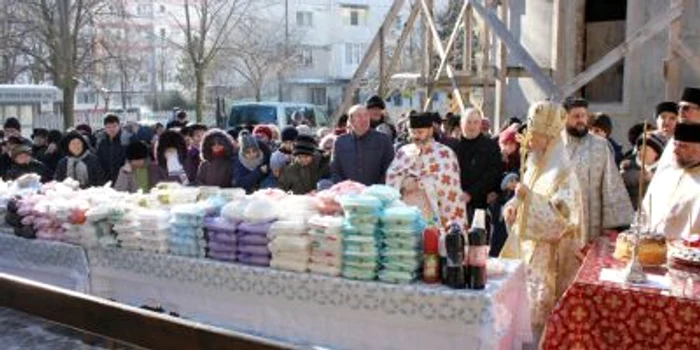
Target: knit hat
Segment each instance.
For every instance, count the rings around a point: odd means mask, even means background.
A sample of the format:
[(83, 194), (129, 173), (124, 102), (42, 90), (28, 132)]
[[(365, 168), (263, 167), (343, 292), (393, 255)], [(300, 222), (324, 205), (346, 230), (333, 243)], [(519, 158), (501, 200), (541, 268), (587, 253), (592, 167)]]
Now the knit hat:
[(516, 143), (518, 142), (516, 137), (518, 134), (517, 129), (517, 125), (512, 125), (503, 130), (499, 135), (499, 144)]
[(501, 183), (501, 190), (505, 191), (507, 189), (507, 185), (512, 181), (517, 181), (519, 180), (519, 176), (517, 173), (509, 172), (504, 177)]
[(600, 113), (602, 114), (598, 114), (592, 124), (592, 127), (596, 127), (601, 129), (602, 130), (609, 136), (612, 132), (612, 121), (611, 119), (608, 115)]
[(313, 137), (305, 135), (299, 135), (295, 143), (293, 154), (295, 156), (303, 154), (308, 155), (314, 155), (317, 149), (317, 145)]
[(380, 97), (376, 95), (373, 95), (366, 101), (365, 106), (367, 109), (376, 108), (380, 108), (378, 109), (384, 110), (386, 107), (384, 100)]
[(239, 145), (241, 154), (245, 154), (247, 150), (253, 149), (259, 151), (261, 150), (256, 139), (246, 130), (240, 132), (239, 137)]
[(270, 158), (270, 168), (273, 170), (278, 170), (283, 168), (287, 163), (288, 158), (286, 157), (288, 156), (283, 153), (278, 151), (272, 154)]
[(686, 102), (693, 103), (697, 105), (700, 105), (700, 88), (685, 87), (684, 91), (681, 100), (681, 101)]
[(4, 125), (4, 129), (12, 129), (21, 130), (21, 126), (20, 123), (17, 118), (11, 117), (7, 119), (6, 118)]
[(31, 157), (31, 149), (29, 146), (23, 145), (18, 145), (12, 149), (11, 155), (12, 159), (15, 159), (18, 155), (23, 154), (25, 153), (30, 155)]
[(673, 113), (677, 115), (678, 113), (678, 104), (674, 102), (668, 101), (664, 102), (660, 102), (656, 107), (656, 112), (655, 116), (659, 116), (661, 113), (668, 112)]
[(291, 126), (286, 126), (281, 132), (281, 141), (283, 142), (296, 140), (297, 137), (299, 133), (295, 127)]
[(269, 126), (265, 125), (258, 125), (254, 128), (253, 132), (253, 136), (266, 136), (269, 140), (273, 139), (273, 133)]
[(644, 141), (646, 138), (646, 145), (652, 148), (660, 157), (663, 152), (666, 144), (663, 138), (659, 135), (655, 133), (647, 133), (645, 137), (641, 136), (637, 139), (636, 146), (638, 150), (642, 147)]
[(149, 149), (147, 145), (142, 142), (138, 141), (133, 141), (127, 146), (126, 151), (126, 158), (128, 161), (135, 160), (147, 159), (149, 154)]

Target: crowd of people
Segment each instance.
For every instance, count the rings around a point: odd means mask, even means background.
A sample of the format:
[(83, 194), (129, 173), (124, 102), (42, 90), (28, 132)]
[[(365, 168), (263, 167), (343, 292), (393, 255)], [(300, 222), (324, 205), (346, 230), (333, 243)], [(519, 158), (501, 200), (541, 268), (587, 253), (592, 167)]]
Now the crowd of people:
[[(382, 98), (374, 96), (364, 104), (354, 106), (338, 120), (336, 127), (314, 130), (302, 123), (278, 129), (277, 125), (259, 125), (222, 130), (188, 122), (187, 113), (180, 111), (170, 123), (148, 127), (133, 123), (122, 124), (117, 115), (105, 115), (103, 129), (95, 133), (85, 124), (65, 133), (55, 130), (34, 129), (31, 141), (22, 137), (20, 124), (14, 117), (5, 120), (0, 175), (8, 181), (29, 173), (39, 174), (44, 181), (74, 178), (83, 188), (111, 183), (118, 191), (148, 191), (160, 182), (168, 181), (197, 186), (240, 187), (249, 193), (263, 188), (277, 188), (296, 194), (307, 194), (349, 180), (367, 185), (386, 184), (400, 190), (404, 201), (419, 208), (426, 220), (444, 228), (456, 221), (467, 227), (476, 209), (487, 209), (491, 231), (491, 255), (524, 259), (530, 268), (528, 277), (535, 326), (542, 326), (549, 311), (575, 274), (583, 248), (601, 234), (629, 228), (635, 212), (656, 213), (648, 219), (654, 229), (675, 235), (696, 230), (700, 222), (700, 210), (695, 203), (700, 191), (700, 88), (686, 88), (680, 101), (661, 101), (653, 112), (655, 122), (634, 125), (628, 132), (629, 151), (613, 139), (613, 119), (604, 113), (592, 113), (586, 100), (572, 97), (561, 103), (543, 102), (532, 104), (524, 120), (513, 116), (496, 134), (481, 111), (471, 107), (460, 115), (411, 112), (392, 123)], [(664, 208), (651, 210), (659, 201), (652, 201), (647, 191), (663, 202)]]

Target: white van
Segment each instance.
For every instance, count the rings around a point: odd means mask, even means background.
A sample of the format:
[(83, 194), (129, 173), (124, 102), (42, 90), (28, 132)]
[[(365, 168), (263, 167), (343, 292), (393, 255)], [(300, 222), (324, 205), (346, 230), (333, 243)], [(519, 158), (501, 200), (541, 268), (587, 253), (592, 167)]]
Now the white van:
[(299, 117), (303, 119), (305, 124), (309, 125), (313, 129), (329, 125), (327, 114), (323, 109), (324, 108), (310, 104), (287, 102), (242, 102), (232, 104), (230, 113), (225, 122), (224, 128), (227, 129), (239, 126), (265, 124), (275, 124), (281, 129), (288, 125), (295, 125), (291, 118), (295, 111)]

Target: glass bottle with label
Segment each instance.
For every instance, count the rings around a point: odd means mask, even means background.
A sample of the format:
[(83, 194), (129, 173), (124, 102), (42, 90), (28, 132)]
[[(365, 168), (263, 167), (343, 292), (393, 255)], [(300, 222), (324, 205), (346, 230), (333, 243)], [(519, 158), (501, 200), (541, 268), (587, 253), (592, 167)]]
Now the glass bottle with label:
[(488, 234), (485, 228), (485, 211), (482, 209), (476, 209), (472, 226), (468, 233), (468, 243), (469, 247), (468, 252), (467, 265), (468, 285), (470, 289), (484, 289), (486, 284), (486, 266), (488, 258), (489, 247), (488, 240)]

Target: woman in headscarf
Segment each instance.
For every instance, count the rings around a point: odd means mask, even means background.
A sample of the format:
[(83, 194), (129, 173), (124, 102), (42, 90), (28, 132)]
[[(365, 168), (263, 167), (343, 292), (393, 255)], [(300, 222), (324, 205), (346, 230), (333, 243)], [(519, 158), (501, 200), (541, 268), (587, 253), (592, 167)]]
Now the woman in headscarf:
[(270, 175), (269, 162), (269, 156), (266, 157), (256, 138), (246, 131), (242, 131), (239, 136), (239, 150), (238, 155), (234, 157), (233, 166), (233, 186), (245, 189), (247, 193), (252, 193), (258, 189), (266, 187), (266, 182)]
[(71, 178), (75, 180), (80, 184), (80, 188), (85, 188), (104, 185), (105, 179), (104, 172), (97, 157), (91, 152), (89, 144), (85, 137), (79, 131), (72, 131), (65, 136), (61, 142), (61, 149), (65, 156), (58, 163), (56, 168), (55, 177), (56, 181), (62, 181), (67, 178)]

